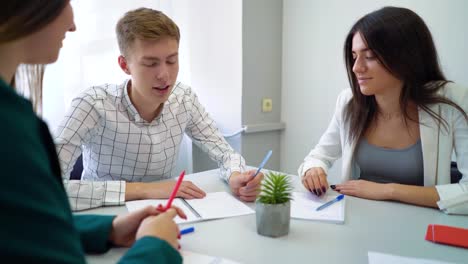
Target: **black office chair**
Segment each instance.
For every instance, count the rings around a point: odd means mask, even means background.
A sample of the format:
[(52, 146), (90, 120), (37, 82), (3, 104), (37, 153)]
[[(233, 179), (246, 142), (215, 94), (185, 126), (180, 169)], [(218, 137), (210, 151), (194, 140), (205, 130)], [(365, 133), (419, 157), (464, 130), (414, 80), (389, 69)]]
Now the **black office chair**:
[(462, 176), (461, 172), (459, 171), (457, 167), (457, 163), (455, 162), (451, 162), (451, 183), (457, 183), (461, 180)]
[(80, 180), (82, 175), (83, 167), (82, 155), (80, 155), (78, 159), (76, 161), (70, 174), (70, 180)]

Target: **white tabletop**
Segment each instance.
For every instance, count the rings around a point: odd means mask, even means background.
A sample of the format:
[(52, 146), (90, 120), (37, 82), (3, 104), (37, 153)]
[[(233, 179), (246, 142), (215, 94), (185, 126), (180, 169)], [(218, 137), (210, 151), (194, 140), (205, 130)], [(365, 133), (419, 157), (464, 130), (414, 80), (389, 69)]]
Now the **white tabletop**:
[[(429, 242), (424, 239), (428, 224), (441, 224), (468, 228), (468, 216), (459, 216), (447, 215), (435, 209), (425, 208), (393, 202), (374, 201), (350, 197), (346, 197), (346, 216), (344, 225), (291, 219), (289, 235), (278, 238), (270, 238), (261, 236), (256, 233), (255, 215), (251, 215), (189, 224), (186, 226), (195, 226), (195, 232), (182, 237), (181, 242), (182, 249), (209, 255), (227, 258), (244, 263), (299, 263), (303, 262), (312, 263), (367, 263), (367, 257), (368, 251), (373, 251), (397, 255), (446, 261), (458, 263), (468, 263), (468, 250)], [(228, 187), (218, 176), (218, 169), (185, 176), (186, 180), (190, 180), (207, 192), (212, 192), (225, 190), (229, 191)], [(87, 255), (88, 263), (116, 263), (126, 250), (121, 248), (112, 250), (102, 255)], [(82, 212), (93, 214), (118, 214), (127, 212), (125, 206), (94, 209)], [(296, 191), (306, 191), (301, 185), (297, 177), (293, 177)], [(249, 204), (254, 209), (254, 202)]]

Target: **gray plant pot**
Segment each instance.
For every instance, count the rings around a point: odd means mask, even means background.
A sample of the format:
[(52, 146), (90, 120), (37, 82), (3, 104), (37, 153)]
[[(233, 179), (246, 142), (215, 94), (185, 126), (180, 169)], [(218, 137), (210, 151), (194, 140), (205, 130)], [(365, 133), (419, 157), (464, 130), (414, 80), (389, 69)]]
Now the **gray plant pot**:
[(264, 236), (273, 237), (278, 237), (286, 235), (289, 233), (290, 219), (290, 202), (285, 203), (281, 204), (264, 204), (256, 201), (256, 217), (257, 233)]

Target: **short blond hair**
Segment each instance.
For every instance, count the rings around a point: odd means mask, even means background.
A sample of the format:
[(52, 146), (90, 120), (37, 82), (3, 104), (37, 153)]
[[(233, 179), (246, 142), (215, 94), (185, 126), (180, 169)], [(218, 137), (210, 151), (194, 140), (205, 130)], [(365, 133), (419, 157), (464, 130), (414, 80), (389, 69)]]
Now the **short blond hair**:
[(116, 26), (116, 32), (119, 48), (122, 55), (128, 55), (128, 51), (135, 39), (146, 40), (159, 40), (167, 37), (174, 38), (179, 44), (180, 38), (180, 32), (178, 27), (173, 20), (160, 11), (147, 8), (140, 8), (127, 12), (118, 22)]

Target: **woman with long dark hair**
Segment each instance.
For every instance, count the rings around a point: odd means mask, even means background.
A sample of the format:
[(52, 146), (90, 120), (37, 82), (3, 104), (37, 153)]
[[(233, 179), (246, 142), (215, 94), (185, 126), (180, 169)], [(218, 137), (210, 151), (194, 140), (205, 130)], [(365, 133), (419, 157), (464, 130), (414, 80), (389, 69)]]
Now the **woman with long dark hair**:
[(72, 215), (65, 190), (62, 184), (60, 168), (52, 139), (44, 122), (35, 115), (30, 101), (18, 95), (12, 86), (19, 83), (30, 85), (30, 97), (41, 100), (32, 93), (40, 94), (42, 82), (42, 66), (27, 66), (20, 75), (15, 74), (20, 64), (42, 65), (56, 61), (66, 32), (75, 30), (72, 8), (68, 0), (7, 0), (2, 2), (0, 14), (0, 121), (2, 125), (0, 136), (3, 140), (0, 150), (1, 185), (0, 190), (0, 206), (2, 213), (0, 220), (0, 254), (3, 260), (18, 263), (85, 263), (84, 252), (102, 253), (112, 246), (132, 246), (121, 260), (136, 263), (181, 263), (182, 259), (178, 251), (178, 229), (172, 218), (177, 215), (185, 217), (184, 213), (176, 208), (161, 213), (154, 206), (123, 216), (112, 216)]
[(305, 187), (320, 196), (328, 190), (327, 171), (340, 156), (343, 160), (341, 183), (330, 187), (343, 194), (378, 200), (393, 200), (423, 206), (436, 207), (439, 197), (436, 186), (450, 183), (450, 168), (452, 152), (455, 152), (459, 169), (463, 176), (461, 181), (468, 181), (468, 90), (446, 80), (439, 65), (437, 53), (430, 31), (422, 19), (408, 8), (386, 7), (370, 13), (358, 20), (347, 35), (344, 47), (344, 57), (351, 89), (340, 94), (332, 121), (317, 145), (308, 155), (299, 169), (299, 174)]

